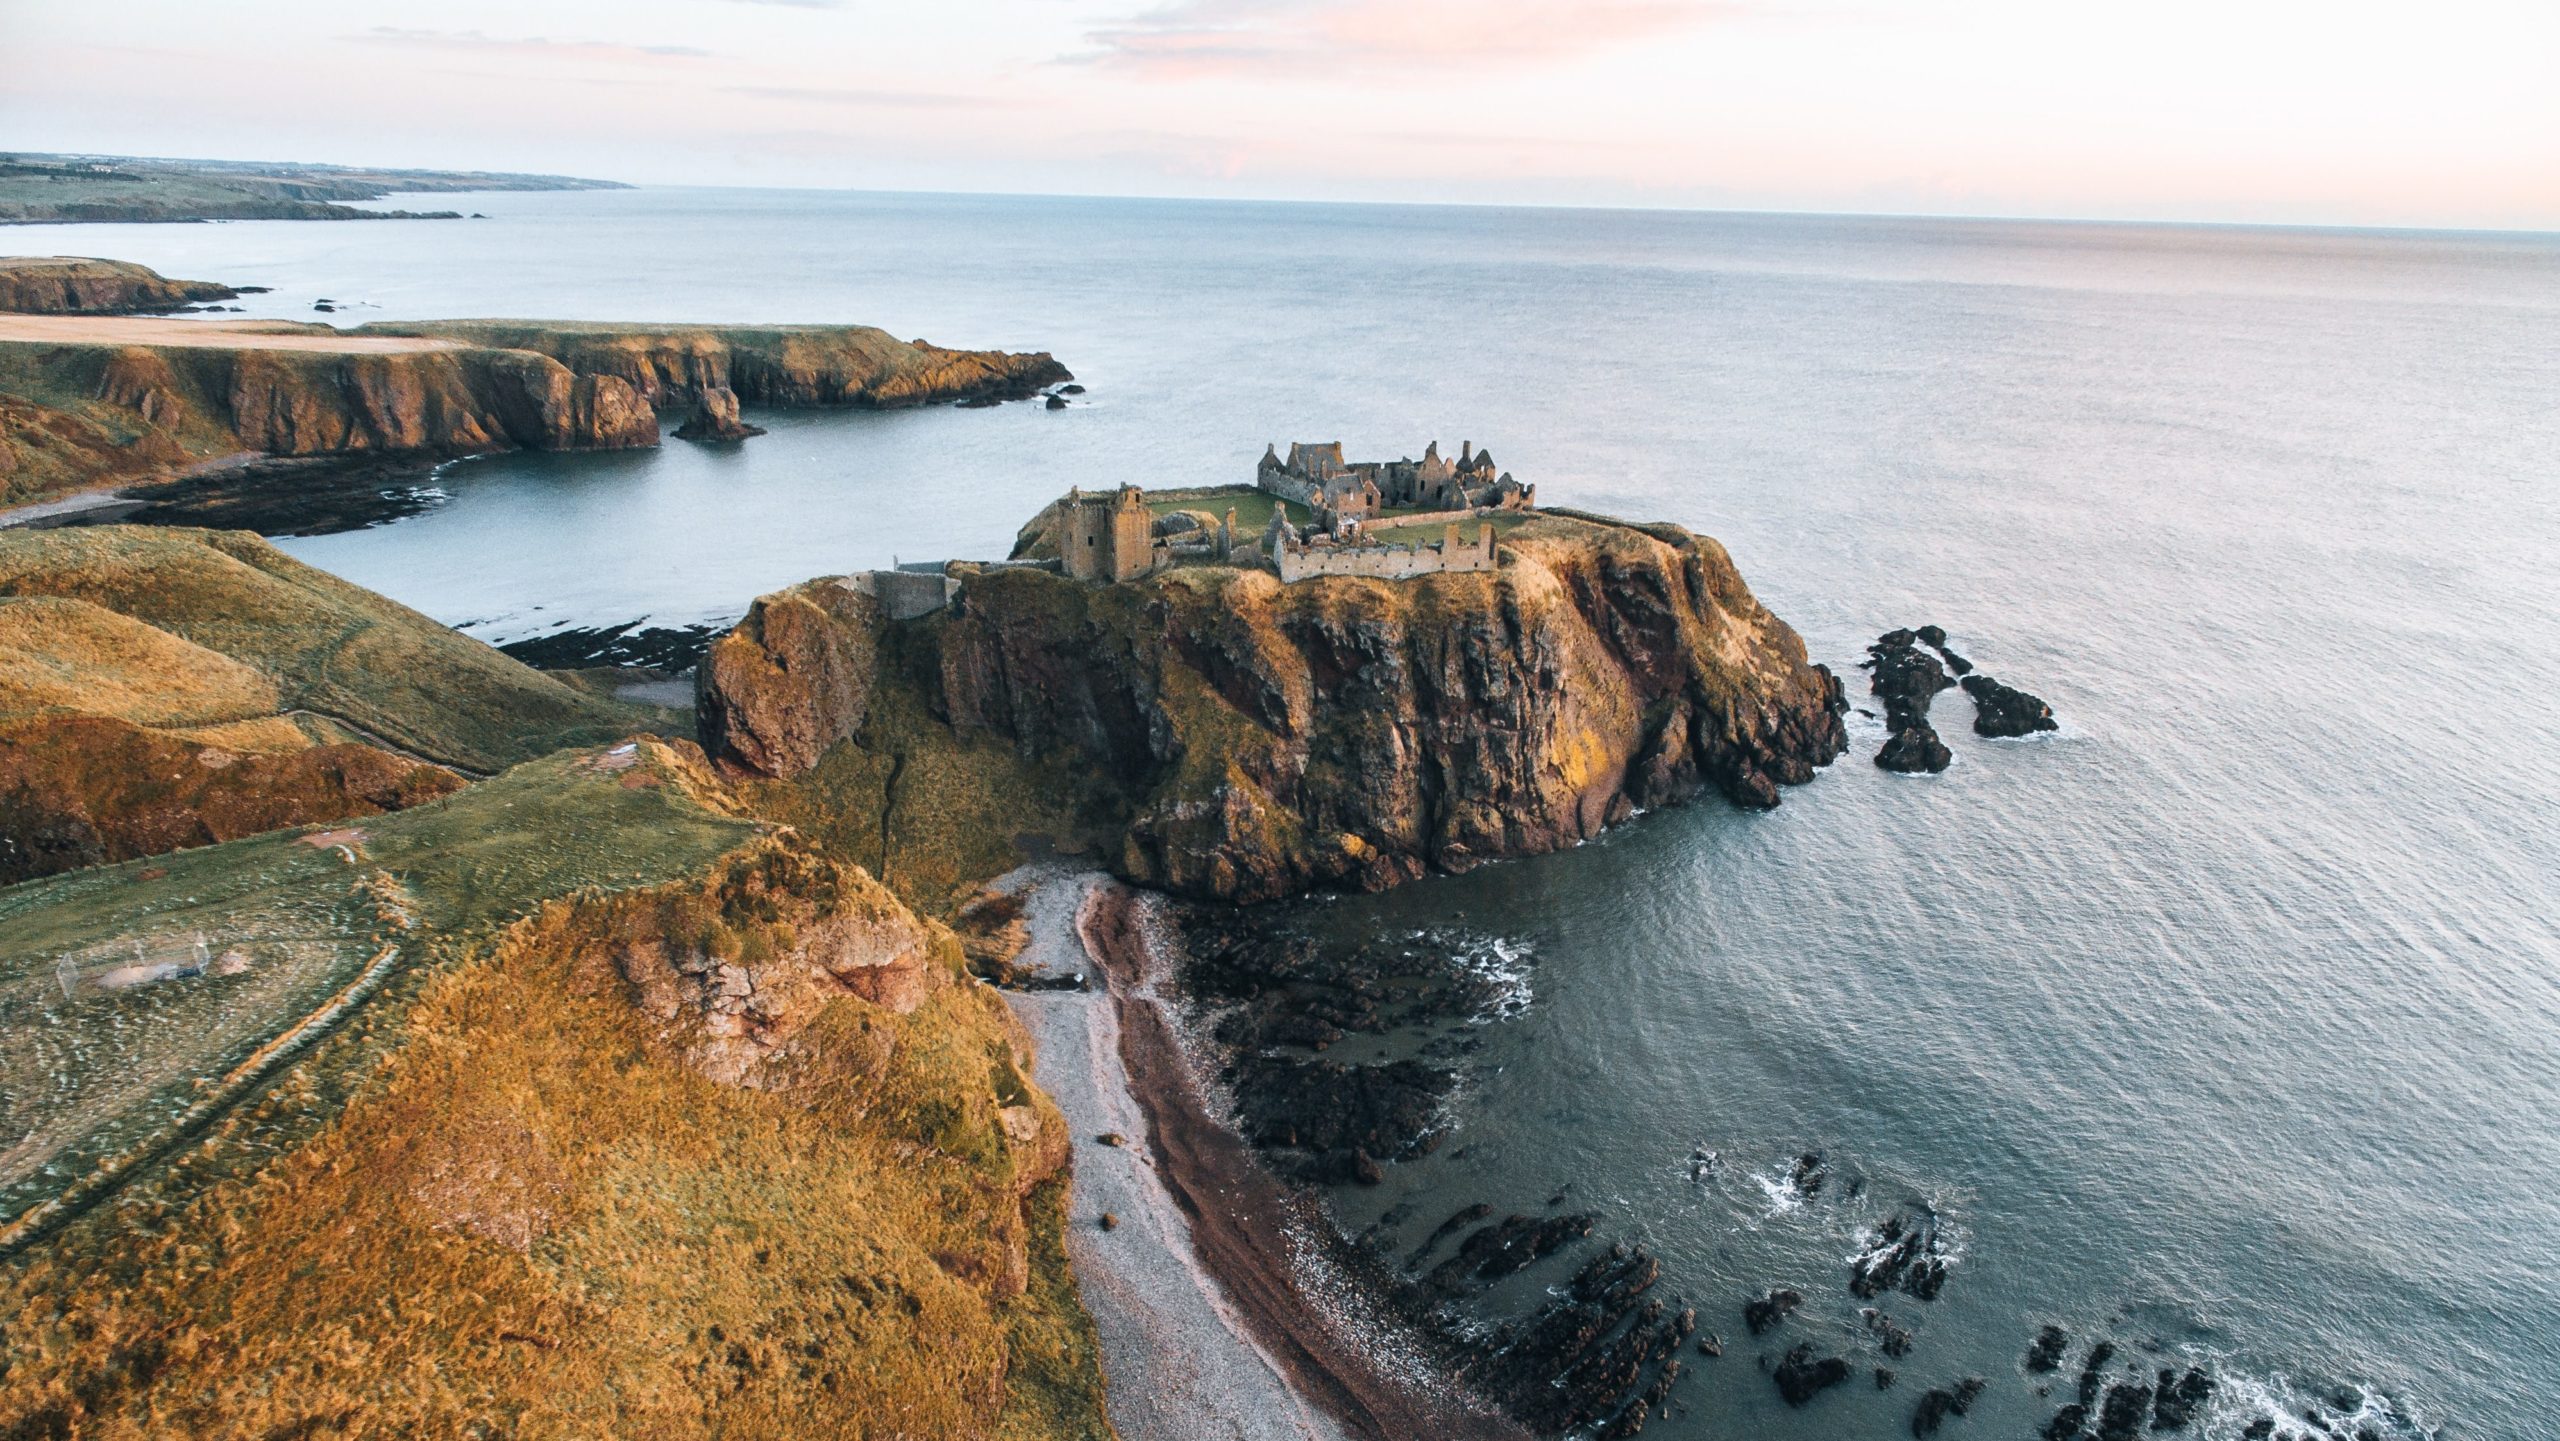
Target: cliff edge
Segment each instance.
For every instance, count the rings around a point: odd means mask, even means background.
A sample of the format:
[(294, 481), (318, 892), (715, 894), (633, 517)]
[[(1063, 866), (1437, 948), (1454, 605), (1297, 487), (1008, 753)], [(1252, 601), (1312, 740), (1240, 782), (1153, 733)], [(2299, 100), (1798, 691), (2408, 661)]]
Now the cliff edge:
[(0, 257), (0, 312), (33, 313), (125, 314), (172, 310), (199, 302), (237, 298), (239, 290), (218, 283), (167, 278), (140, 264), (95, 258), (56, 256), (52, 257)]
[[(1435, 871), (1569, 847), (1635, 812), (1716, 790), (1744, 807), (1767, 808), (1843, 750), (1841, 686), (1786, 625), (1757, 602), (1718, 542), (1680, 530), (1549, 511), (1507, 532), (1497, 571), (1393, 581), (1331, 576), (1285, 585), (1266, 570), (1201, 564), (1118, 585), (1084, 584), (1037, 568), (953, 568), (963, 585), (952, 608), (896, 622), (847, 581), (818, 580), (764, 599), (705, 657), (698, 710), (706, 752), (734, 773), (842, 790), (840, 772), (887, 769), (889, 792), (910, 760), (994, 742), (1022, 763), (1089, 780), (1088, 819), (1124, 877), (1188, 895), (1252, 902), (1323, 886), (1381, 889)], [(972, 798), (965, 807), (992, 816), (1006, 805)]]

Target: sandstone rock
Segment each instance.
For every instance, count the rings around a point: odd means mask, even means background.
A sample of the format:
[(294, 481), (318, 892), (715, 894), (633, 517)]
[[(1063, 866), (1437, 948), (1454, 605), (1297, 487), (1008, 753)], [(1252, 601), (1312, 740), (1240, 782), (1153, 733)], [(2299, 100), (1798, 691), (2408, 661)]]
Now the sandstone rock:
[(697, 719), (708, 755), (726, 768), (771, 776), (789, 776), (808, 769), (826, 749), (859, 729), (867, 714), (880, 632), (885, 621), (872, 597), (841, 585), (821, 582), (757, 600), (739, 625), (710, 646), (697, 670)]
[(693, 413), (675, 432), (678, 438), (692, 441), (715, 442), (737, 441), (766, 433), (763, 428), (743, 422), (738, 397), (728, 387), (703, 387), (698, 396)]

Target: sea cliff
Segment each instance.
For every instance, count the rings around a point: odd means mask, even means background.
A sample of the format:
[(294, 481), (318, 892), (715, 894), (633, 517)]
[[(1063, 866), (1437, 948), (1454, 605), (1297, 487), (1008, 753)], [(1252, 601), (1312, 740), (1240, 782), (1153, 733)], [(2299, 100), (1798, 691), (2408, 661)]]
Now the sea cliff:
[(0, 312), (115, 314), (165, 311), (200, 302), (236, 298), (241, 292), (220, 283), (167, 278), (139, 264), (104, 259), (57, 257), (0, 257)]
[(1384, 888), (1423, 874), (1570, 847), (1635, 812), (1716, 791), (1745, 807), (1767, 808), (1843, 750), (1840, 685), (1785, 624), (1757, 603), (1719, 543), (1681, 530), (1550, 512), (1509, 532), (1499, 570), (1395, 582), (1332, 577), (1285, 585), (1263, 569), (1204, 564), (1121, 585), (1086, 585), (1037, 568), (955, 568), (961, 599), (949, 609), (898, 622), (843, 581), (819, 580), (764, 599), (705, 657), (697, 712), (706, 751), (737, 774), (831, 785), (836, 771), (994, 741), (1025, 763), (1087, 778), (1089, 821), (1118, 873), (1138, 883), (1196, 897), (1252, 902), (1319, 887)]
[(46, 316), (0, 325), (0, 503), (24, 502), (113, 481), (151, 480), (204, 460), (234, 456), (465, 455), (513, 449), (557, 451), (642, 448), (659, 444), (658, 408), (714, 400), (779, 406), (887, 407), (1022, 397), (1070, 375), (1051, 355), (944, 349), (858, 325), (737, 329), (471, 321), (350, 330), (276, 322), (217, 325)]

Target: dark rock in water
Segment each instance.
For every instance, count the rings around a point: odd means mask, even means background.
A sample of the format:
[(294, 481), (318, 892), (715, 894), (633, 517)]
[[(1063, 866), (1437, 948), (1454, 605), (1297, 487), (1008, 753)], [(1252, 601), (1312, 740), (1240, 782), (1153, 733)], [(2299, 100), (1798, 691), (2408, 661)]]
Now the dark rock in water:
[(2138, 1382), (2120, 1382), (2108, 1388), (2098, 1420), (2095, 1435), (2102, 1441), (2133, 1441), (2142, 1431), (2150, 1413), (2153, 1394), (2151, 1386)]
[(2182, 1376), (2165, 1367), (2158, 1372), (2151, 1426), (2153, 1431), (2173, 1431), (2182, 1429), (2194, 1421), (2211, 1394), (2213, 1386), (2210, 1376), (2200, 1368), (2190, 1366)]
[(2044, 1441), (2075, 1441), (2084, 1436), (2088, 1410), (2084, 1404), (2072, 1403), (2060, 1408), (2040, 1434)]
[(1974, 731), (1987, 737), (2015, 737), (2058, 728), (2048, 704), (2035, 696), (2005, 685), (1986, 675), (1968, 675), (1961, 684), (1975, 704)]
[(1799, 1291), (1786, 1288), (1774, 1288), (1746, 1303), (1742, 1311), (1749, 1333), (1756, 1336), (1779, 1324), (1802, 1303), (1803, 1297)]
[(328, 300), (324, 299), (313, 302), (312, 308), (315, 312), (334, 313), (338, 307)]
[(1918, 626), (1913, 633), (1917, 641), (1938, 649), (1943, 649), (1947, 641), (1947, 635), (1943, 628), (1933, 624)]
[(1821, 1153), (1808, 1151), (1800, 1154), (1795, 1160), (1790, 1175), (1790, 1183), (1798, 1193), (1808, 1198), (1819, 1195), (1829, 1174), (1826, 1161)]
[(1862, 664), (1872, 672), (1870, 690), (1884, 702), (1888, 723), (1897, 730), (1925, 720), (1935, 694), (1954, 685), (1939, 659), (1914, 646), (1915, 633), (1900, 629), (1879, 638)]
[(1479, 1202), (1460, 1209), (1437, 1227), (1405, 1260), (1404, 1269), (1409, 1272), (1418, 1269), (1420, 1265), (1440, 1243), (1459, 1231), (1482, 1220), (1491, 1214), (1490, 1204)]
[(1934, 1388), (1923, 1395), (1911, 1419), (1911, 1432), (1914, 1437), (1924, 1437), (1934, 1434), (1948, 1416), (1964, 1417), (1981, 1394), (1987, 1383), (1981, 1377), (1967, 1377), (1952, 1387)]
[(1067, 409), (1070, 403), (1062, 396), (1053, 394), (1045, 397), (1045, 409), (1052, 411)]
[(1792, 1407), (1803, 1407), (1822, 1391), (1845, 1382), (1851, 1372), (1847, 1362), (1837, 1356), (1818, 1356), (1810, 1343), (1799, 1343), (1781, 1359), (1772, 1374), (1781, 1396)]
[(741, 440), (766, 433), (763, 428), (746, 423), (741, 419), (739, 399), (729, 387), (705, 385), (700, 391), (692, 415), (674, 432), (679, 439), (701, 442), (725, 442)]
[(2265, 1441), (2274, 1432), (2275, 1422), (2270, 1418), (2261, 1417), (2252, 1421), (2241, 1433), (2243, 1441)]
[(2069, 1342), (2068, 1333), (2061, 1327), (2049, 1324), (2043, 1327), (2032, 1344), (2024, 1362), (2026, 1371), (2036, 1374), (2050, 1373), (2058, 1369)]
[(1912, 1333), (1875, 1308), (1867, 1308), (1860, 1313), (1869, 1331), (1876, 1339), (1880, 1350), (1889, 1357), (1899, 1358), (1908, 1354), (1912, 1344)]
[(1897, 1372), (1893, 1368), (1878, 1366), (1873, 1371), (1874, 1383), (1877, 1390), (1891, 1389), (1897, 1377)]
[(1875, 765), (1899, 773), (1941, 773), (1951, 765), (1952, 755), (1932, 727), (1924, 721), (1895, 731), (1875, 757)]
[(129, 493), (130, 506), (102, 507), (89, 515), (66, 517), (65, 524), (138, 524), (251, 530), (268, 537), (318, 536), (368, 528), (421, 513), (442, 501), (444, 494), (434, 483), (438, 460), (432, 456), (351, 456), (269, 458), (209, 470)]
[(1854, 1260), (1849, 1289), (1862, 1299), (1871, 1299), (1890, 1289), (1897, 1289), (1924, 1301), (1934, 1300), (1942, 1289), (1949, 1269), (1935, 1220), (1925, 1214), (1913, 1218), (1897, 1212), (1879, 1225), (1874, 1244)]
[(1513, 1274), (1573, 1242), (1588, 1237), (1596, 1217), (1588, 1214), (1535, 1218), (1516, 1214), (1470, 1233), (1450, 1258), (1435, 1266), (1424, 1284), (1444, 1294), (1457, 1294), (1470, 1283), (1488, 1284)]
[(1725, 1347), (1719, 1334), (1711, 1334), (1698, 1338), (1697, 1349), (1700, 1354), (1710, 1357), (1720, 1358)]
[(1079, 383), (1067, 383), (1058, 387), (1058, 393), (1068, 395), (1079, 395), (1085, 393), (1086, 388)]
[(711, 623), (679, 627), (644, 627), (636, 621), (613, 626), (570, 628), (506, 643), (497, 648), (520, 662), (544, 670), (574, 670), (604, 667), (645, 668), (677, 675), (694, 668), (709, 645), (730, 628), (726, 624)]
[(1938, 654), (1951, 674), (1960, 678), (1970, 674), (1975, 668), (1971, 662), (1961, 655), (1942, 645), (1937, 648)]
[(2085, 1360), (2077, 1388), (2079, 1404), (2085, 1410), (2094, 1406), (2105, 1367), (2112, 1357), (2115, 1349), (2111, 1342), (2099, 1341), (2091, 1350)]

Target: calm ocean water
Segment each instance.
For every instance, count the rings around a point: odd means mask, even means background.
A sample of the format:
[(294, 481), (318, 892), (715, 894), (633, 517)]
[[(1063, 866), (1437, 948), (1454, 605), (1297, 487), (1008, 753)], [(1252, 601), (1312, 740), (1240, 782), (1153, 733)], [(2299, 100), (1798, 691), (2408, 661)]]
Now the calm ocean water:
[[(1725, 539), (1758, 593), (1844, 673), (1879, 630), (1933, 620), (1989, 672), (2049, 698), (2065, 730), (2034, 742), (1979, 742), (1961, 695), (1938, 702), (1957, 765), (1936, 779), (1878, 773), (1872, 721), (1849, 758), (1765, 817), (1708, 807), (1649, 817), (1575, 853), (1310, 907), (1311, 922), (1353, 936), (1449, 927), (1524, 956), (1531, 1005), (1488, 1030), (1443, 1151), (1339, 1202), (1355, 1225), (1411, 1197), (1422, 1229), (1469, 1200), (1535, 1211), (1566, 1181), (1611, 1234), (1642, 1238), (1730, 1343), (1647, 1435), (1803, 1438), (1902, 1434), (1917, 1390), (1974, 1372), (1991, 1386), (1953, 1435), (2033, 1436), (2070, 1386), (2040, 1398), (2018, 1361), (2045, 1321), (2145, 1360), (2208, 1356), (2226, 1381), (2207, 1434), (2343, 1400), (2379, 1432), (2532, 1439), (2560, 1429), (2560, 732), (2543, 691), (2560, 664), (2560, 239), (1705, 215), (646, 191), (465, 198), (487, 222), (28, 229), (12, 247), (128, 257), (174, 273), (275, 286), (260, 312), (305, 316), (313, 298), (359, 303), (352, 319), (472, 315), (874, 323), (948, 344), (1053, 349), (1092, 389), (1075, 409), (762, 417), (775, 433), (733, 451), (489, 459), (445, 472), (446, 504), (388, 528), (289, 543), (300, 556), (500, 641), (567, 624), (729, 618), (754, 594), (810, 575), (935, 556), (1002, 554), (1016, 526), (1067, 484), (1243, 481), (1266, 440), (1341, 439), (1357, 455), (1476, 440), (1551, 501), (1683, 522)], [(1917, 1336), (1892, 1392), (1857, 1383), (1789, 1413), (1754, 1366), (1735, 1311), (1746, 1291), (1791, 1282), (1810, 1298), (1788, 1334), (1871, 1359), (1843, 1280), (1862, 1227), (1925, 1202), (1961, 1248), (1942, 1298), (1878, 1302)], [(1798, 1205), (1768, 1183), (1805, 1148), (1863, 1182)]]

